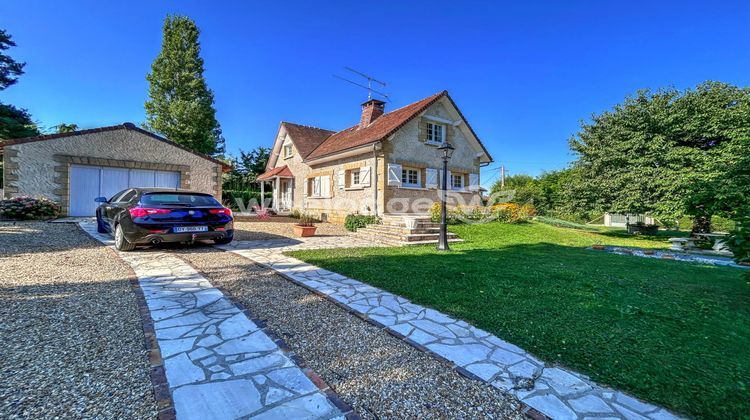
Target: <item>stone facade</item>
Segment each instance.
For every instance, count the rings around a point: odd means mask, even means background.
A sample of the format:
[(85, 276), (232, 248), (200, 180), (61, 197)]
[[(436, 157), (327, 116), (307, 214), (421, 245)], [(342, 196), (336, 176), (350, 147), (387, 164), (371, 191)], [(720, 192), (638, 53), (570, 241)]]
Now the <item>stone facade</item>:
[[(428, 188), (426, 184), (426, 170), (429, 168), (442, 170), (441, 152), (437, 149), (437, 145), (427, 142), (427, 122), (454, 121), (461, 121), (461, 117), (445, 98), (432, 105), (420, 116), (412, 120), (389, 138), (384, 147), (386, 163), (397, 164), (418, 170), (421, 188), (387, 185), (385, 195), (386, 204), (385, 213), (422, 213), (428, 211), (430, 204), (439, 201), (438, 188)], [(456, 147), (449, 162), (449, 171), (453, 174), (462, 174), (466, 191), (449, 191), (447, 202), (451, 205), (481, 204), (481, 198), (478, 191), (468, 191), (470, 173), (479, 176), (479, 161), (478, 154), (482, 149), (471, 145), (461, 125), (466, 125), (462, 121), (459, 125), (445, 124), (447, 141)]]
[(45, 197), (60, 203), (66, 213), (69, 209), (69, 169), (71, 164), (124, 168), (145, 169), (180, 172), (181, 188), (212, 194), (221, 200), (221, 183), (222, 165), (215, 161), (183, 149), (169, 142), (160, 140), (137, 129), (122, 126), (118, 129), (91, 130), (78, 134), (5, 145), (3, 149), (4, 163), (5, 195), (9, 198), (22, 195), (37, 197)]
[[(449, 193), (448, 204), (481, 204), (481, 198), (477, 189), (469, 191), (470, 176), (475, 176), (478, 187), (479, 179), (479, 157), (483, 150), (478, 143), (473, 143), (469, 138), (471, 134), (459, 113), (446, 97), (430, 106), (422, 113), (407, 123), (383, 142), (374, 144), (372, 148), (358, 155), (311, 165), (304, 161), (294, 146), (293, 141), (282, 126), (276, 140), (280, 153), (273, 168), (288, 166), (294, 176), (293, 209), (309, 213), (333, 223), (342, 223), (347, 214), (425, 213), (434, 202), (439, 201), (437, 187), (426, 188), (425, 180), (427, 169), (442, 169), (442, 160), (437, 145), (426, 142), (427, 122), (440, 123), (445, 127), (445, 138), (456, 148), (448, 166), (452, 174), (461, 174), (464, 178), (465, 191)], [(402, 186), (388, 185), (388, 164), (397, 164), (419, 170), (422, 188), (413, 188)], [(314, 197), (308, 193), (306, 185), (312, 177), (327, 177), (330, 188), (328, 196)], [(350, 171), (360, 168), (370, 168), (369, 186), (349, 186)], [(292, 144), (293, 156), (285, 157), (283, 153), (284, 146)], [(277, 183), (273, 181), (275, 203), (279, 196)], [(346, 174), (343, 186), (338, 183), (341, 170)]]
[[(277, 139), (282, 145), (280, 154), (274, 167), (288, 166), (294, 175), (293, 188), (292, 208), (308, 213), (333, 223), (342, 223), (346, 215), (354, 213), (369, 214), (374, 214), (376, 208), (383, 209), (383, 185), (381, 180), (378, 193), (378, 198), (376, 206), (373, 188), (375, 181), (377, 167), (377, 179), (382, 180), (384, 170), (382, 153), (375, 152), (328, 162), (324, 164), (311, 166), (304, 162), (286, 131), (282, 128), (279, 133)], [(371, 177), (370, 186), (338, 188), (338, 174), (340, 170), (347, 171), (362, 167), (371, 167)], [(328, 196), (320, 197), (314, 197), (306, 191), (306, 184), (311, 178), (320, 176), (328, 177), (330, 188)], [(284, 157), (283, 150), (286, 145), (292, 145), (292, 156)], [(278, 188), (274, 180), (274, 202), (280, 199)], [(379, 167), (375, 162), (375, 155), (379, 155), (378, 159)]]

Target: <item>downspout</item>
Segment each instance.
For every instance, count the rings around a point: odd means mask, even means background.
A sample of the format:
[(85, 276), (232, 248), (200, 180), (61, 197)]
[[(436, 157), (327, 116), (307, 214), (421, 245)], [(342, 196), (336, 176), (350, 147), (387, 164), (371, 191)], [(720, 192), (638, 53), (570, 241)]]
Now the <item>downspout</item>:
[(378, 201), (378, 181), (379, 183), (378, 176), (378, 153), (380, 142), (373, 144), (374, 171), (373, 194), (373, 212), (375, 216), (379, 216)]

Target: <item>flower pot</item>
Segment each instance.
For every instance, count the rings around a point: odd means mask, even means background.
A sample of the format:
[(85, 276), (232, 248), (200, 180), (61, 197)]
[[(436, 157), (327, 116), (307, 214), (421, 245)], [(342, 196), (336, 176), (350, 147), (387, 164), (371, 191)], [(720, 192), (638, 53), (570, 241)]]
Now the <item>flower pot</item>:
[(314, 235), (316, 231), (316, 226), (308, 226), (294, 225), (293, 228), (295, 235), (301, 237), (309, 237), (314, 236)]
[(404, 221), (406, 228), (412, 230), (417, 228), (418, 223), (418, 219), (410, 217), (404, 217)]
[(593, 245), (592, 248), (596, 250), (605, 250), (605, 245)]

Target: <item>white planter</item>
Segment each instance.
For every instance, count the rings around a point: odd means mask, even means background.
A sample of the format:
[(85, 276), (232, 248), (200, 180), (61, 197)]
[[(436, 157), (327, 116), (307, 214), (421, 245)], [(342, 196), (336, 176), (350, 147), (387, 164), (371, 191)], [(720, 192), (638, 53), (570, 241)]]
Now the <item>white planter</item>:
[(418, 220), (416, 218), (408, 217), (404, 217), (404, 222), (407, 229), (416, 229), (418, 224)]

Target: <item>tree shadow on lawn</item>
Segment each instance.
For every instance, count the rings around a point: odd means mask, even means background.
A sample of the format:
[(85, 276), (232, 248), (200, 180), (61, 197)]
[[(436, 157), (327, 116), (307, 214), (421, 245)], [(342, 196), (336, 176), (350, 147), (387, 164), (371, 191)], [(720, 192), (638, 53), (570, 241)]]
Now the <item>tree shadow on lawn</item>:
[(750, 342), (750, 292), (738, 269), (618, 255), (546, 243), (507, 246), (495, 249), (470, 249), (471, 244), (454, 246), (451, 253), (441, 253), (430, 247), (415, 248), (318, 251), (292, 253), (308, 262), (372, 284), (422, 304), (451, 314), (523, 347), (548, 362), (558, 362), (590, 375), (594, 379), (680, 411), (700, 416), (731, 416), (750, 410), (750, 390), (746, 381), (750, 374), (750, 359), (746, 357)]
[(691, 233), (688, 231), (660, 230), (654, 235), (630, 234), (625, 229), (621, 230), (601, 230), (597, 232), (599, 235), (616, 238), (630, 239), (637, 241), (654, 241), (668, 243), (670, 238), (677, 237), (689, 237)]

